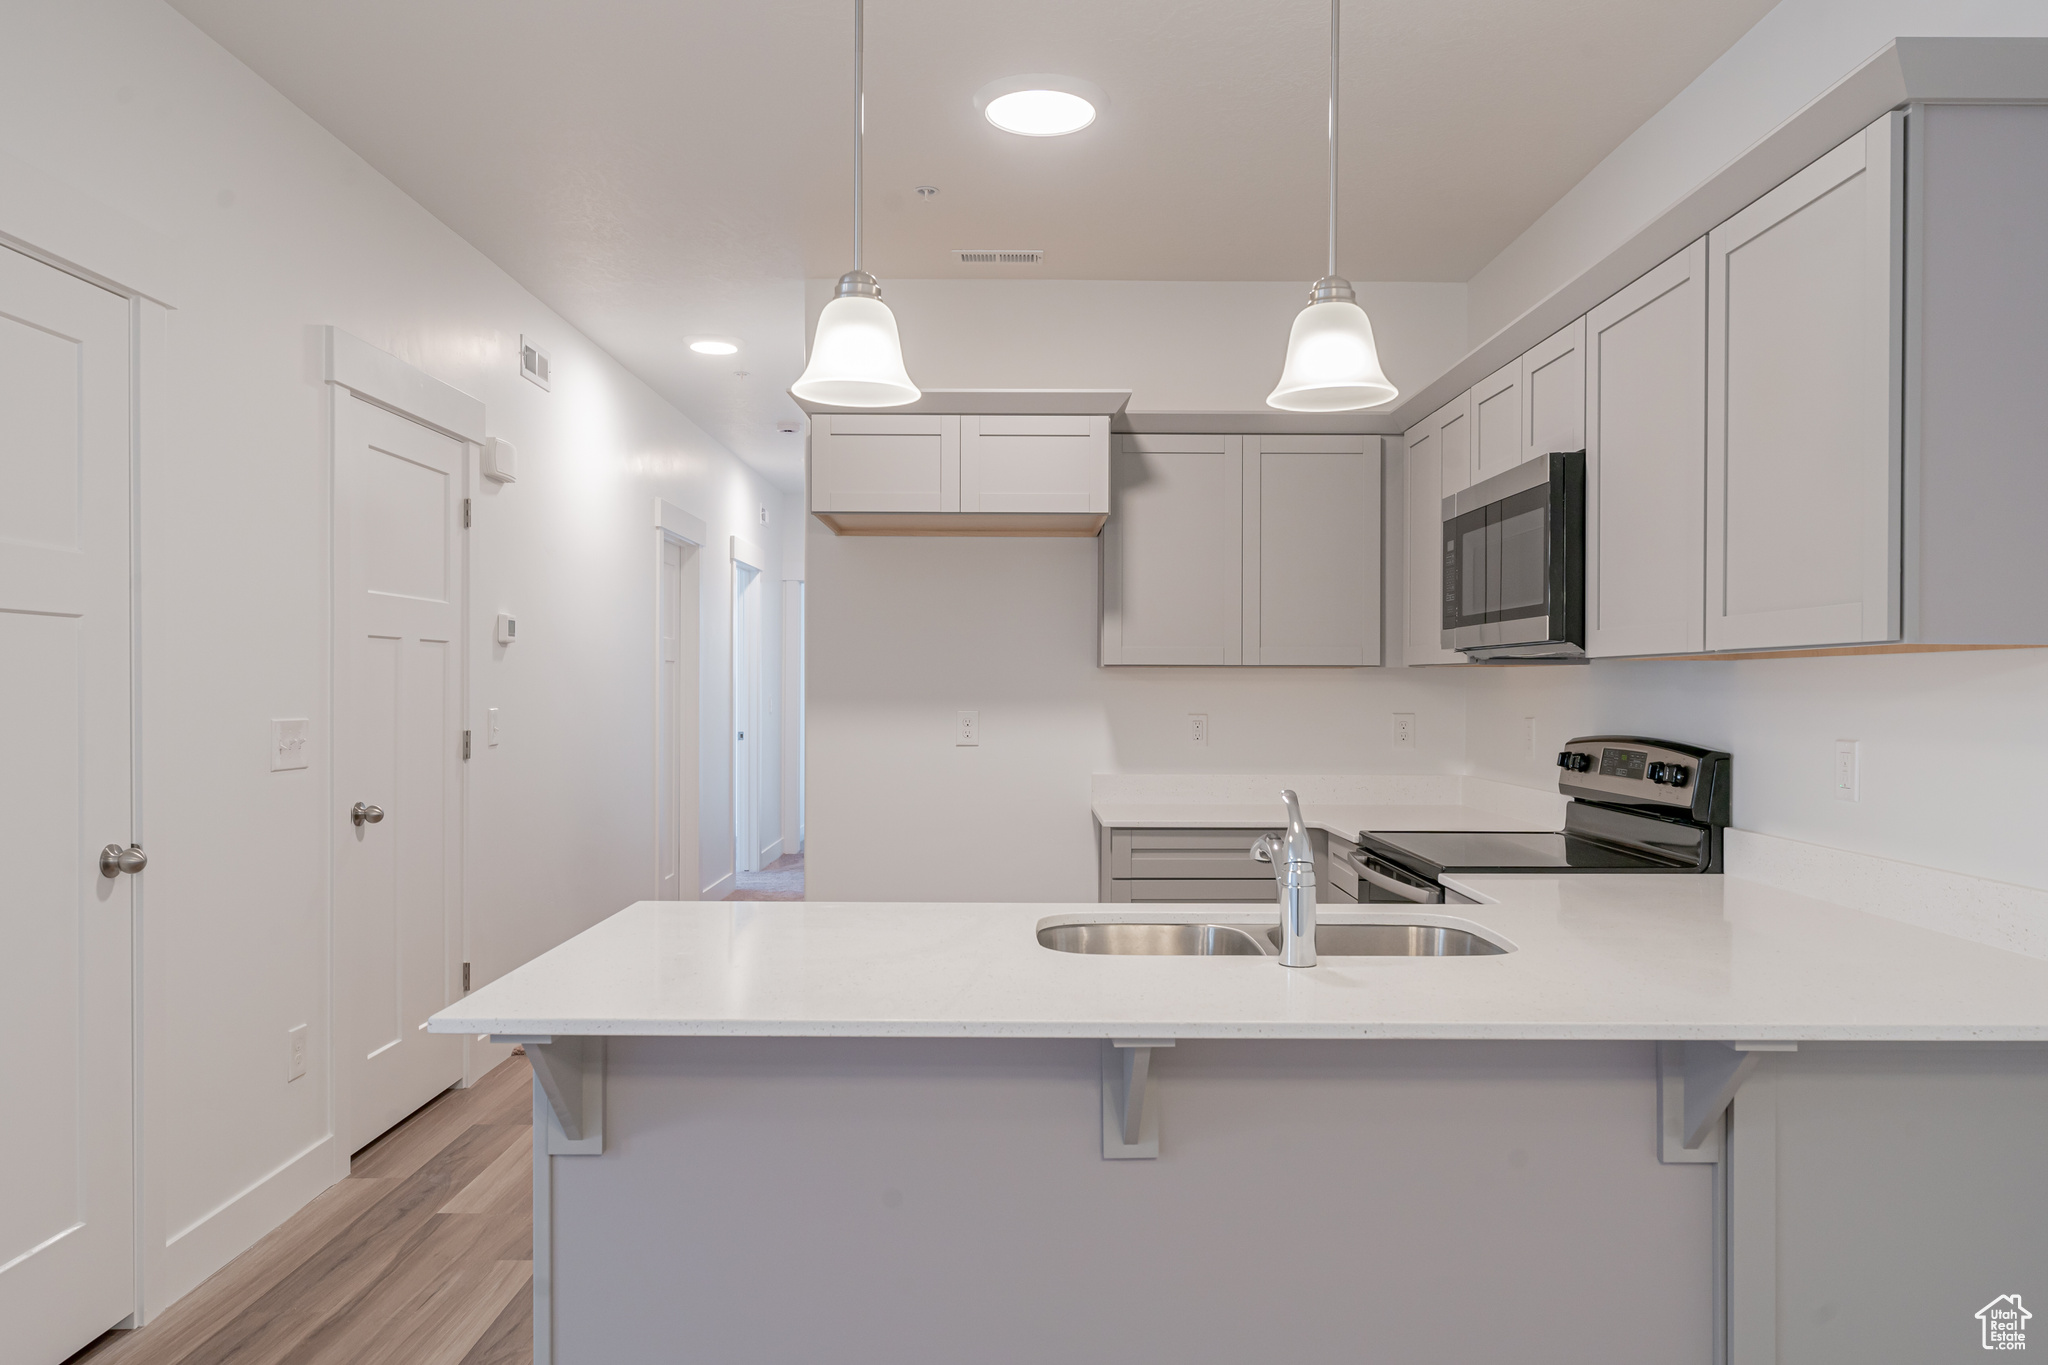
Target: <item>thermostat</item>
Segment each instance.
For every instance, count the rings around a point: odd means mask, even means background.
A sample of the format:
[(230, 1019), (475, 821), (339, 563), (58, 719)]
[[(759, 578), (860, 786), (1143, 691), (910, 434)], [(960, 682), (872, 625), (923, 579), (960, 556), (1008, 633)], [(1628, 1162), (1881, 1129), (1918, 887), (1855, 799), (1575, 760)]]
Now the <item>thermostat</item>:
[(496, 620), (496, 642), (501, 645), (508, 645), (516, 640), (518, 623), (516, 615), (509, 613), (498, 613)]
[(483, 443), (481, 455), (481, 471), (484, 476), (502, 483), (516, 482), (516, 448), (508, 441), (495, 437), (490, 437)]

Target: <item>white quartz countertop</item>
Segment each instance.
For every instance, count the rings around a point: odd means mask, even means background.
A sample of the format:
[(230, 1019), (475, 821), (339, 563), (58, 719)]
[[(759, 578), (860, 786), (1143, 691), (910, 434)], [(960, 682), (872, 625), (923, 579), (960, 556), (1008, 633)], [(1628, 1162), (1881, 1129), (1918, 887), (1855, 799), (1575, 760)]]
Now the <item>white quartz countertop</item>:
[(1839, 1040), (2048, 1040), (2048, 962), (1723, 875), (1579, 875), (1465, 877), (1460, 888), (1491, 903), (1461, 907), (1326, 909), (1326, 920), (1469, 923), (1514, 951), (1464, 958), (1324, 958), (1314, 969), (1285, 969), (1268, 957), (1089, 957), (1041, 948), (1035, 932), (1047, 920), (1273, 922), (1259, 907), (956, 903), (638, 903), (433, 1016), (432, 1031), (537, 1035)]
[[(1403, 831), (1557, 829), (1559, 821), (1526, 818), (1520, 822), (1496, 809), (1460, 804), (1351, 804), (1303, 800), (1303, 819), (1308, 825), (1353, 840), (1362, 831), (1390, 832)], [(1104, 828), (1277, 829), (1286, 826), (1285, 808), (1276, 801), (1257, 803), (1169, 803), (1098, 801), (1092, 806), (1096, 819)]]

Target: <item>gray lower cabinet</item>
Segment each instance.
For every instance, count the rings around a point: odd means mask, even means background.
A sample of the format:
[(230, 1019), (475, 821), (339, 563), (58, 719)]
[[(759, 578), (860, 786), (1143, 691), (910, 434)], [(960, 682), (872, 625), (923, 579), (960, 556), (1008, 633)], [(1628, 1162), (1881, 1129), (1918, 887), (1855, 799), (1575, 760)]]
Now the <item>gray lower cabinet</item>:
[[(1100, 829), (1100, 902), (1107, 903), (1180, 902), (1277, 903), (1277, 891), (1271, 866), (1251, 858), (1249, 846), (1263, 834), (1281, 834), (1280, 828), (1203, 829), (1105, 828)], [(1341, 838), (1311, 830), (1317, 861), (1319, 901), (1348, 905), (1359, 900), (1356, 876), (1341, 856), (1353, 846)]]

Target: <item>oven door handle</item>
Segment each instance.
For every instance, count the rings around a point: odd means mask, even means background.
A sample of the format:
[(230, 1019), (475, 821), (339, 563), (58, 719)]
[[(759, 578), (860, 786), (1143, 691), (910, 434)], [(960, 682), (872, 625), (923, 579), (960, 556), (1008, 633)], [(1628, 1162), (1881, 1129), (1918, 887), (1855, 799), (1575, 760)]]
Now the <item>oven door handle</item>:
[(1353, 869), (1370, 884), (1409, 902), (1421, 904), (1438, 904), (1443, 902), (1444, 894), (1441, 888), (1424, 886), (1400, 880), (1376, 866), (1377, 860), (1354, 850), (1346, 855)]

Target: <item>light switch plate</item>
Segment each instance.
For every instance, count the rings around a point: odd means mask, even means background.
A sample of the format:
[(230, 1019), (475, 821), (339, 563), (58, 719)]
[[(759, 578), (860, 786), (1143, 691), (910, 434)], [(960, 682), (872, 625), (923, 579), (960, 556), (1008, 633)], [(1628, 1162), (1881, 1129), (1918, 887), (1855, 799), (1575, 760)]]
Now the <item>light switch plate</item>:
[(1836, 799), (1853, 802), (1860, 801), (1860, 742), (1855, 740), (1837, 740), (1835, 746), (1835, 763), (1834, 794)]
[(274, 719), (271, 723), (271, 771), (303, 769), (308, 766), (307, 752), (309, 745), (310, 723), (306, 718)]
[(959, 712), (956, 730), (956, 746), (978, 746), (979, 741), (978, 712), (964, 710)]
[(500, 712), (498, 707), (487, 708), (486, 742), (488, 746), (494, 747), (498, 745), (500, 740)]

